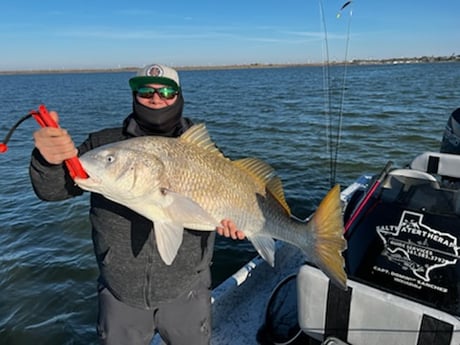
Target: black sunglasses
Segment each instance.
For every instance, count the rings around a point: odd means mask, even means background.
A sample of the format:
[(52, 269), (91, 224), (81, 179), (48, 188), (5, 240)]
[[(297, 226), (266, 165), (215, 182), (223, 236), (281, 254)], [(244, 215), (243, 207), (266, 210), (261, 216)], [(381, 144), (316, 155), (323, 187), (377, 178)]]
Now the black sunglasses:
[(180, 91), (176, 88), (171, 86), (166, 86), (158, 88), (151, 87), (147, 86), (143, 86), (143, 87), (138, 88), (136, 92), (139, 97), (148, 99), (153, 98), (155, 93), (158, 93), (159, 96), (164, 99), (169, 100), (174, 98), (179, 92)]

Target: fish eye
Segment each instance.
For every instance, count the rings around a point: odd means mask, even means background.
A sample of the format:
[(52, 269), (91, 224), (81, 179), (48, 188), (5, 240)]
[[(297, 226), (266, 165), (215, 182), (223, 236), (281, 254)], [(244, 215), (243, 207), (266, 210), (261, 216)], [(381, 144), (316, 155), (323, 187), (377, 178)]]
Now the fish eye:
[(113, 163), (115, 161), (115, 157), (112, 155), (108, 155), (106, 158), (107, 163)]

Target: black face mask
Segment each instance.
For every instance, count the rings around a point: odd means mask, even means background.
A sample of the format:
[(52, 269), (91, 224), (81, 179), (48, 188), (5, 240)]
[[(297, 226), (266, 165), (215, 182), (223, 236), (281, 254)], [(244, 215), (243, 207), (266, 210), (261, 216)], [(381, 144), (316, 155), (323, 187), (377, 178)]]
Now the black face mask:
[(171, 105), (161, 109), (152, 109), (141, 104), (137, 100), (135, 94), (133, 97), (133, 112), (125, 121), (125, 130), (130, 134), (136, 136), (150, 135), (175, 136), (175, 133), (181, 123), (182, 114), (184, 103), (183, 95), (179, 93), (175, 102)]

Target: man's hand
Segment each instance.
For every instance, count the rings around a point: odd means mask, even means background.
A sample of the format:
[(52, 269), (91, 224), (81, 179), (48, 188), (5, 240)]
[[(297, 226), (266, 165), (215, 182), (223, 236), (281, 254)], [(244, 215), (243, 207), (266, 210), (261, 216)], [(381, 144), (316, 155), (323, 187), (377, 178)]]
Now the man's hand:
[(225, 219), (221, 221), (221, 226), (217, 227), (217, 233), (221, 235), (226, 237), (230, 237), (235, 240), (237, 239), (241, 240), (245, 239), (245, 236), (243, 232), (237, 229), (235, 224), (230, 220), (226, 219)]
[[(48, 127), (44, 127), (34, 132), (33, 136), (35, 141), (35, 146), (40, 152), (44, 159), (51, 164), (60, 164), (64, 162), (64, 160), (77, 156), (78, 152), (70, 136), (65, 129)], [(50, 115), (58, 124), (58, 114), (54, 111), (50, 111)]]

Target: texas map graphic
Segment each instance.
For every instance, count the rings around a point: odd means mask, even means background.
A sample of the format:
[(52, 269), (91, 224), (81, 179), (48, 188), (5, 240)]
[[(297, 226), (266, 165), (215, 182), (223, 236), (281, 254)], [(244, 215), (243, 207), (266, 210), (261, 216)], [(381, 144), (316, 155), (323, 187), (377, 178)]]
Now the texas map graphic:
[(423, 214), (408, 211), (404, 211), (398, 225), (377, 226), (376, 230), (383, 241), (386, 250), (385, 254), (389, 260), (396, 263), (405, 269), (411, 270), (415, 276), (427, 282), (430, 281), (429, 273), (436, 268), (445, 266), (457, 263), (459, 247), (457, 245), (457, 238), (447, 233), (443, 233), (429, 227), (423, 223)]

